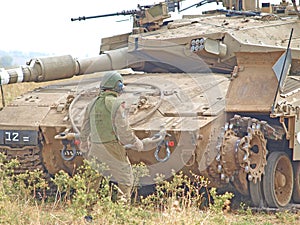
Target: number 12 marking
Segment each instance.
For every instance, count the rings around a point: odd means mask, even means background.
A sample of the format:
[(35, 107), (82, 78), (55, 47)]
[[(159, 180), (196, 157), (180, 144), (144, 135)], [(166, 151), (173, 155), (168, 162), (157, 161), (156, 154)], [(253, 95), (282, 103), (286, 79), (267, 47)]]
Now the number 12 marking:
[(19, 139), (19, 133), (15, 132), (5, 132), (5, 141), (13, 142), (17, 142), (21, 141)]

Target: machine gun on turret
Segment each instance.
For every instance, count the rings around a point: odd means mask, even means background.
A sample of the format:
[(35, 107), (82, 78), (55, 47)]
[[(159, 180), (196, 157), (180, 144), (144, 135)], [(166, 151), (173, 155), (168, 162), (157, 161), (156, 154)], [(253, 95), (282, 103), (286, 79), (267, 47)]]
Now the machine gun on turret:
[(197, 7), (196, 8), (206, 4), (216, 2), (218, 5), (220, 1), (221, 2), (220, 0), (203, 0), (199, 2), (189, 6), (181, 10), (178, 11), (180, 12), (184, 11), (193, 7)]
[(71, 21), (78, 21), (76, 20), (80, 21), (83, 20), (99, 18), (103, 17), (107, 17), (123, 15), (125, 16), (127, 15), (131, 15), (138, 14), (139, 11), (137, 10), (123, 10), (123, 11), (115, 13), (105, 14), (93, 16), (88, 16), (86, 17), (84, 16), (76, 18), (71, 18)]
[(233, 10), (217, 9), (217, 12), (224, 13), (225, 13), (227, 17), (236, 16), (247, 16), (245, 17), (252, 16), (260, 16), (261, 14), (261, 12), (253, 11), (245, 11)]
[(175, 12), (175, 8), (179, 11), (180, 6), (179, 3), (184, 0), (165, 0), (165, 2), (161, 2), (156, 4), (148, 5), (142, 5), (144, 6), (138, 4), (137, 9), (131, 10), (124, 10), (120, 12), (100, 15), (74, 18), (71, 18), (71, 21), (78, 21), (97, 18), (124, 15), (129, 15), (133, 16), (133, 27), (136, 33), (141, 33), (155, 30), (160, 28), (163, 24), (164, 20), (171, 17), (170, 12)]

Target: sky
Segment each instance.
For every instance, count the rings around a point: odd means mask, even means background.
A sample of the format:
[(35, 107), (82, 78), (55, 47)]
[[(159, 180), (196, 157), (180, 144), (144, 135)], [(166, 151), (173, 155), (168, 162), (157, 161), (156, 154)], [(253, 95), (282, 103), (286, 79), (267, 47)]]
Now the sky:
[[(74, 57), (79, 57), (94, 56), (98, 54), (102, 37), (108, 37), (108, 36), (130, 32), (132, 27), (132, 18), (129, 16), (120, 16), (94, 19), (82, 21), (75, 21), (71, 22), (71, 18), (76, 18), (80, 16), (91, 16), (119, 12), (126, 10), (137, 9), (137, 4), (144, 5), (158, 3), (160, 0), (111, 0), (109, 1), (91, 0), (6, 0), (1, 2), (0, 25), (0, 50), (10, 51), (14, 50), (26, 52), (40, 52), (55, 55), (71, 54)], [(184, 12), (191, 14), (198, 14), (203, 10), (211, 9), (217, 7), (216, 3), (211, 3), (199, 8), (193, 8)], [(186, 0), (181, 3), (184, 8), (200, 1), (200, 0)], [(279, 3), (281, 0), (265, 0), (262, 2)], [(179, 18), (183, 14), (174, 13), (172, 18)]]

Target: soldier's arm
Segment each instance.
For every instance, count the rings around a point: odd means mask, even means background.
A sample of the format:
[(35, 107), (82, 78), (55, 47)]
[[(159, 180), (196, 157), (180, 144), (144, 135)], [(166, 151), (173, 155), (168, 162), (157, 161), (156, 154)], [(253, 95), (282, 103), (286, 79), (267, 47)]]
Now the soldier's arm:
[(126, 109), (125, 102), (122, 102), (117, 109), (114, 117), (113, 120), (115, 131), (116, 134), (120, 142), (125, 145), (131, 144), (133, 145), (137, 140), (138, 139), (130, 126), (127, 113), (126, 114)]
[(81, 126), (80, 137), (81, 142), (87, 142), (87, 140), (90, 134), (90, 124), (89, 111), (89, 107), (86, 107), (84, 115), (83, 121)]

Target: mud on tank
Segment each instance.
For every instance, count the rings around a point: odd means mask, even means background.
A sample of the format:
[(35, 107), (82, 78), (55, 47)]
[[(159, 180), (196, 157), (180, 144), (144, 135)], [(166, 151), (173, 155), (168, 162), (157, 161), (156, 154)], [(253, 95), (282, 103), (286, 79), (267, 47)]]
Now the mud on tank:
[[(53, 175), (62, 169), (71, 174), (82, 162), (83, 158), (77, 143), (75, 133), (79, 132), (84, 109), (88, 103), (96, 96), (103, 71), (120, 70), (127, 84), (126, 97), (131, 124), (136, 134), (141, 138), (150, 137), (164, 127), (168, 134), (162, 145), (145, 152), (128, 151), (130, 159), (133, 163), (145, 162), (152, 176), (141, 181), (145, 185), (151, 184), (156, 173), (164, 173), (167, 178), (171, 176), (172, 169), (183, 170), (187, 175), (190, 171), (208, 178), (213, 186), (226, 188), (229, 184), (243, 195), (251, 197), (253, 206), (274, 208), (287, 207), (300, 202), (300, 183), (299, 92), (300, 88), (299, 71), (299, 20), (295, 17), (279, 17), (273, 14), (257, 14), (250, 16), (243, 11), (225, 11), (238, 14), (230, 17), (223, 14), (194, 16), (166, 23), (161, 23), (167, 16), (165, 3), (160, 3), (148, 8), (144, 8), (145, 12), (160, 12), (158, 20), (151, 13), (147, 14), (151, 20), (142, 20), (146, 27), (135, 27), (133, 33), (103, 39), (100, 55), (92, 58), (76, 59), (70, 56), (62, 56), (33, 59), (27, 65), (20, 68), (0, 71), (1, 84), (33, 81), (38, 82), (70, 78), (76, 75), (85, 75), (36, 89), (19, 97), (0, 111), (0, 150), (12, 158), (17, 156), (22, 166), (19, 171), (39, 169)], [(252, 1), (246, 1), (251, 5), (243, 5), (252, 10)], [(231, 7), (227, 1), (222, 1), (226, 6)], [(125, 68), (133, 68), (128, 72)]]

